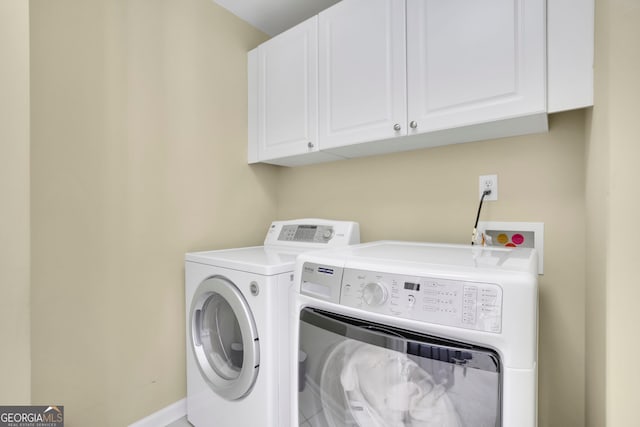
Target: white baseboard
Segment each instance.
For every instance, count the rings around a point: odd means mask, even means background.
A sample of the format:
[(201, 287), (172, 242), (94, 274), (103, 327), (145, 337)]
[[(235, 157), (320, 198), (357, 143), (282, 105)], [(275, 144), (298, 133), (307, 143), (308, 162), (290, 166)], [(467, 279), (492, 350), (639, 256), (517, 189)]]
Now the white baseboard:
[(187, 414), (187, 410), (186, 397), (152, 414), (129, 425), (129, 427), (164, 427), (183, 417)]

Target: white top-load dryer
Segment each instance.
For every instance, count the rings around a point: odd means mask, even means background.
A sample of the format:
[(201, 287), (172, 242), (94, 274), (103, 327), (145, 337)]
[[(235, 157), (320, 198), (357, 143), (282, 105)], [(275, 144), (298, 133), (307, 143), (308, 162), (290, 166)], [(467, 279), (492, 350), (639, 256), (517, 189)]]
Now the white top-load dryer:
[(321, 252), (302, 253), (296, 264), (297, 295), (292, 314), (293, 336), (291, 354), (300, 357), (291, 379), (294, 392), (292, 416), (299, 426), (352, 427), (415, 426), (534, 427), (537, 423), (537, 255), (533, 249), (485, 247), (458, 245), (381, 241)]
[(290, 393), (288, 389), (290, 366), (287, 350), (290, 342), (288, 318), (289, 299), (293, 282), (293, 273), (296, 257), (305, 251), (339, 247), (360, 242), (358, 223), (317, 219), (274, 221), (268, 229), (263, 246), (190, 253), (185, 254), (186, 341), (187, 375), (187, 418), (195, 427), (229, 427), (248, 426), (281, 427), (289, 425)]

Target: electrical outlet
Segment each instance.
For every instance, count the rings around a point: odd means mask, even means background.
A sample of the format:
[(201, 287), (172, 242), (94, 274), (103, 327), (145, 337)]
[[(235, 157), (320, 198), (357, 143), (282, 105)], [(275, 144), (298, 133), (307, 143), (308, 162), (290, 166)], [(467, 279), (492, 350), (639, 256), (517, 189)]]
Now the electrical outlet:
[(498, 178), (496, 174), (493, 175), (483, 175), (479, 177), (479, 200), (482, 196), (483, 192), (487, 190), (491, 190), (491, 194), (485, 196), (484, 201), (498, 201)]

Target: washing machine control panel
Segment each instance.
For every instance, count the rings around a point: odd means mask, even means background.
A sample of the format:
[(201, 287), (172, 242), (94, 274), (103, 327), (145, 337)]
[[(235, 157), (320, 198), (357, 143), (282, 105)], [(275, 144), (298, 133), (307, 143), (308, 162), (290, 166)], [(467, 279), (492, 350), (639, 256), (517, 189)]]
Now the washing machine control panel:
[(436, 324), (497, 333), (502, 331), (502, 288), (495, 284), (426, 277), (409, 276), (344, 268), (342, 277), (339, 304), (372, 312)]

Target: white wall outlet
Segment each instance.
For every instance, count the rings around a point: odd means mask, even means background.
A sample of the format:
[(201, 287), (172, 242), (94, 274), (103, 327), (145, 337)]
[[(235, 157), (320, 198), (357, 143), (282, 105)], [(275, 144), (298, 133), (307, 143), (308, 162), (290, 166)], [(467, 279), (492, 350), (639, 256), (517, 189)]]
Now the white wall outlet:
[(485, 196), (484, 201), (498, 201), (498, 178), (496, 174), (492, 175), (483, 175), (479, 177), (479, 200), (482, 196), (483, 192), (487, 190), (491, 190), (491, 194)]

